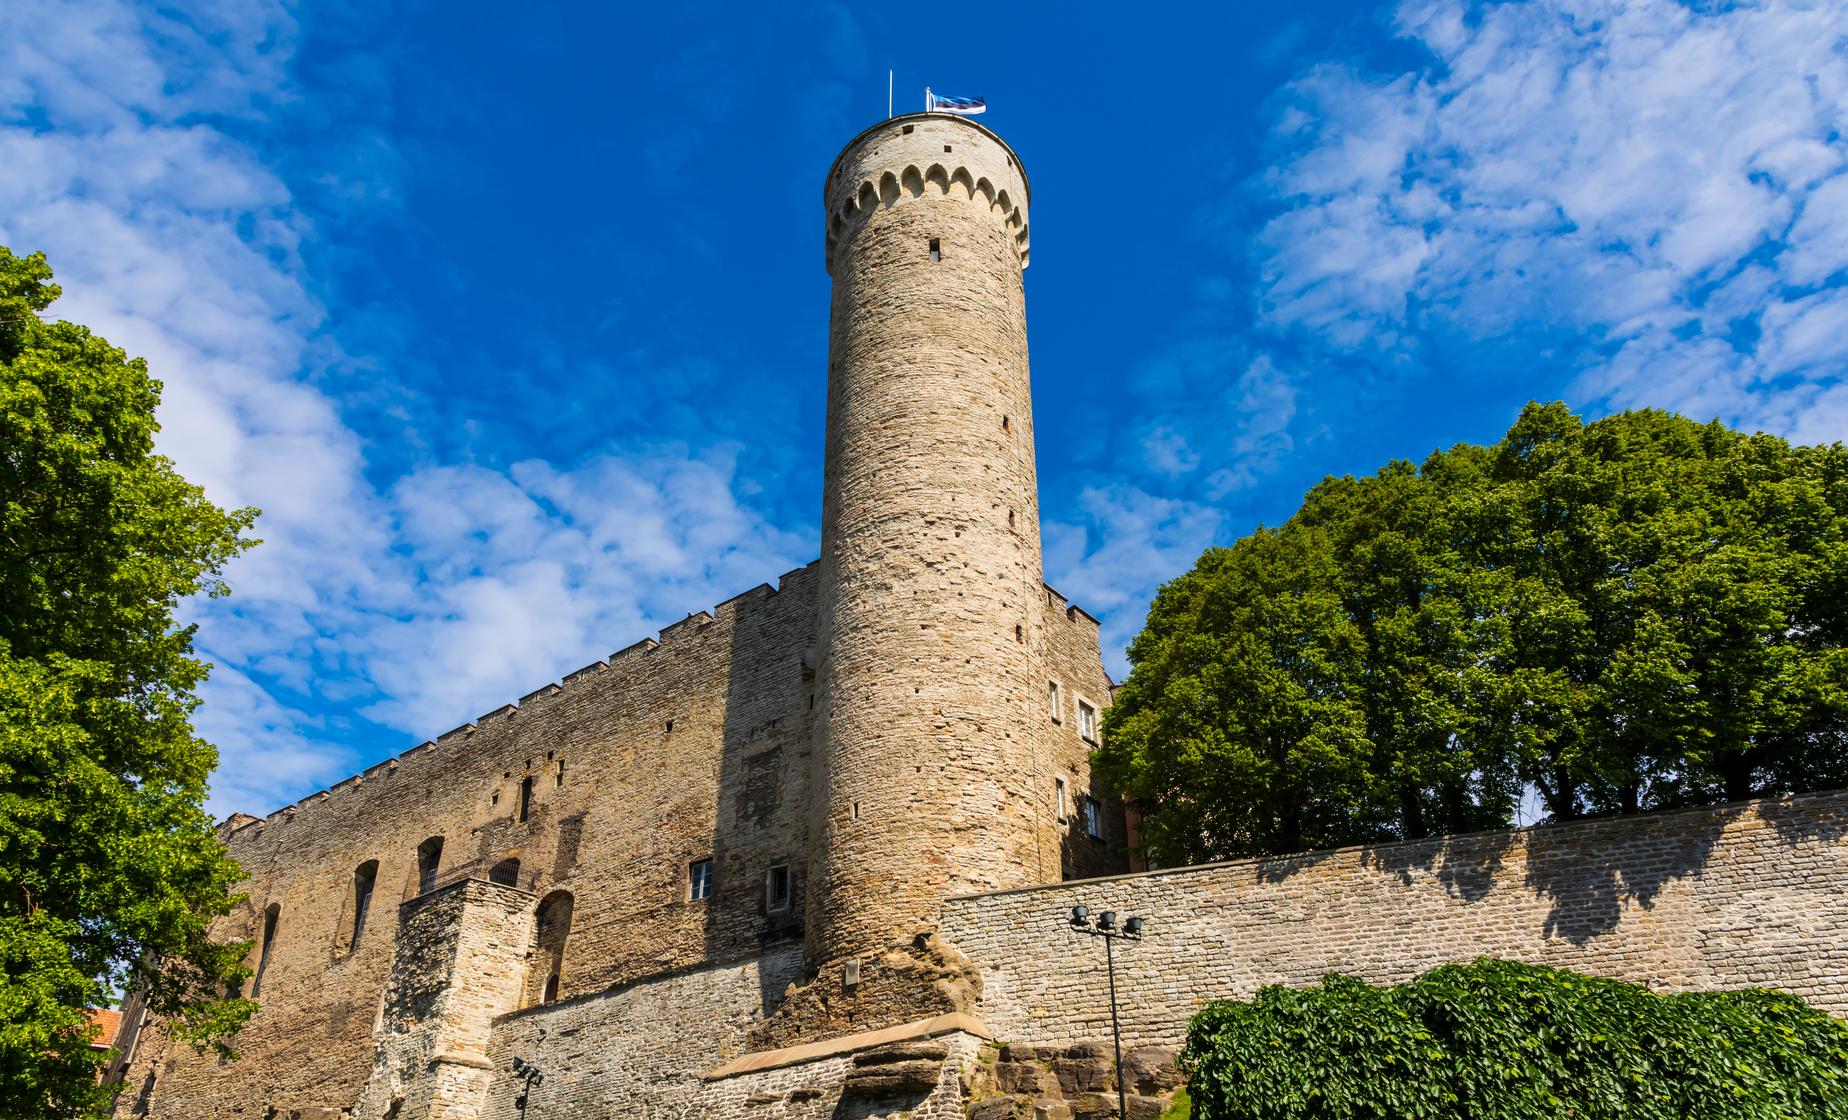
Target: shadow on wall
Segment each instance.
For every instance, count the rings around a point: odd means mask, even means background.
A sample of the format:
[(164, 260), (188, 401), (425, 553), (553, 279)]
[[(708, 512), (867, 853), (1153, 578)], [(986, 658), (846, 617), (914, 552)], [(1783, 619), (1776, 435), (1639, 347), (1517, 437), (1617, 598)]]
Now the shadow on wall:
[[(806, 820), (813, 669), (803, 659), (812, 626), (811, 568), (786, 573), (775, 588), (763, 584), (716, 608), (719, 618), (731, 623), (716, 803), (707, 858), (711, 860), (710, 896), (705, 905), (705, 958), (709, 963), (736, 960), (803, 937), (803, 903), (808, 878)], [(759, 969), (760, 1015), (767, 1016), (780, 1001), (789, 978), (772, 969)]]
[[(1435, 878), (1450, 896), (1472, 903), (1481, 901), (1494, 889), (1509, 859), (1525, 856), (1524, 886), (1552, 903), (1544, 927), (1545, 936), (1563, 938), (1578, 946), (1617, 927), (1627, 904), (1650, 908), (1663, 888), (1672, 881), (1700, 876), (1724, 830), (1753, 809), (1749, 803), (1539, 826), (1533, 828), (1364, 847), (1359, 856), (1362, 867), (1394, 876), (1403, 886), (1425, 877)], [(1839, 840), (1848, 835), (1848, 813), (1792, 812), (1789, 801), (1760, 801), (1758, 810), (1786, 845)], [(1343, 855), (1333, 849), (1256, 860), (1256, 873), (1262, 881), (1274, 884)]]

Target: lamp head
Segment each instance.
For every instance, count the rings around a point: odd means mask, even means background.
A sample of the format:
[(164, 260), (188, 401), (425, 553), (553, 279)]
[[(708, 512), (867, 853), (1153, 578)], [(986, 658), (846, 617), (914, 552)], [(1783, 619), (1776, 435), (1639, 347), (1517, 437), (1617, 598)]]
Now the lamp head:
[(512, 1060), (512, 1067), (515, 1073), (522, 1073), (526, 1068), (526, 1063), (521, 1057), (515, 1056)]
[(1097, 921), (1097, 928), (1101, 931), (1112, 931), (1116, 929), (1116, 913), (1112, 910), (1106, 910), (1099, 915)]
[(1089, 915), (1088, 908), (1083, 905), (1075, 905), (1071, 908), (1070, 923), (1074, 928), (1083, 928), (1089, 925)]
[(1140, 938), (1142, 934), (1143, 920), (1140, 916), (1130, 916), (1125, 920), (1123, 928), (1124, 936), (1131, 938)]

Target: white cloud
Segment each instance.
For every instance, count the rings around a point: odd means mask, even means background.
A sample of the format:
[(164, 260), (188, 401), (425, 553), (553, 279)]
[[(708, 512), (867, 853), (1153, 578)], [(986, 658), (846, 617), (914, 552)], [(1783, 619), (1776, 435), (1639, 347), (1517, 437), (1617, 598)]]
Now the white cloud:
[(1048, 583), (1102, 620), (1102, 641), (1107, 667), (1121, 681), (1127, 665), (1122, 652), (1144, 620), (1141, 614), (1161, 582), (1190, 568), (1202, 550), (1214, 541), (1221, 515), (1211, 507), (1191, 501), (1158, 497), (1125, 482), (1084, 489), (1079, 498), (1080, 521), (1047, 521), (1041, 533)]
[(1810, 438), (1841, 438), (1840, 371), (1848, 353), (1845, 307), (1836, 291), (1811, 292), (1848, 266), (1848, 146), (1837, 131), (1848, 112), (1848, 9), (1838, 4), (1685, 5), (1667, 0), (1561, 0), (1479, 5), (1450, 0), (1412, 0), (1398, 8), (1397, 30), (1430, 51), (1432, 62), (1417, 74), (1377, 75), (1331, 64), (1309, 71), (1284, 89), (1271, 133), (1276, 162), (1259, 184), (1281, 209), (1259, 236), (1260, 324), (1335, 349), (1390, 355), (1435, 332), (1488, 341), (1517, 331), (1540, 331), (1578, 350), (1582, 391), (1615, 406), (1653, 404)]
[[(212, 807), (264, 811), (351, 771), (358, 764), (465, 720), (682, 616), (795, 566), (813, 548), (738, 503), (730, 449), (654, 448), (565, 468), (529, 461), (502, 472), (474, 466), (419, 465), (382, 492), (367, 481), (367, 448), (315, 380), (330, 367), (363, 365), (328, 337), (298, 249), (313, 233), (284, 180), (236, 133), (294, 96), (287, 73), (297, 34), (287, 6), (252, 2), (160, 11), (113, 0), (26, 0), (9, 5), (0, 63), (0, 238), (17, 252), (46, 251), (66, 293), (53, 313), (88, 325), (148, 363), (165, 385), (160, 447), (219, 504), (261, 506), (260, 547), (231, 566), (232, 599), (190, 605), (206, 655), (216, 663), (197, 725), (222, 750)], [(404, 734), (354, 752), (319, 713), (358, 713)]]

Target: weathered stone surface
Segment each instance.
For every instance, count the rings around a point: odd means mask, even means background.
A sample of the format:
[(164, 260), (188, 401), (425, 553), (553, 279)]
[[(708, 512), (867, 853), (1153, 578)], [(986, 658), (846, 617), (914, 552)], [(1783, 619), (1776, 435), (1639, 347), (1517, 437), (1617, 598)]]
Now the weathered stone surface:
[(1066, 1097), (1071, 1098), (1082, 1093), (1106, 1090), (1114, 1087), (1114, 1055), (1110, 1044), (1098, 1042), (1085, 1042), (1069, 1046), (1052, 1059), (1052, 1069)]
[(1058, 1095), (1062, 1091), (1059, 1079), (1050, 1066), (1037, 1061), (1021, 1062), (1003, 1061), (997, 1063), (994, 1070), (997, 1085), (1005, 1092), (1024, 1094), (1037, 1097)]
[(1130, 1094), (1125, 1099), (1128, 1120), (1157, 1120), (1166, 1109), (1168, 1101), (1162, 1097)]
[(1114, 1093), (1086, 1091), (1068, 1095), (1066, 1099), (1076, 1120), (1094, 1120), (1094, 1118), (1111, 1118), (1117, 1115), (1117, 1099)]
[(854, 1066), (846, 1076), (846, 1088), (850, 1094), (860, 1096), (885, 1096), (927, 1092), (936, 1087), (941, 1077), (942, 1065), (941, 1061), (921, 1060), (889, 1062), (866, 1066)]
[(971, 1104), (967, 1110), (968, 1120), (1025, 1120), (1033, 1115), (1032, 1103), (1028, 1097), (1011, 1095), (990, 1098)]
[(1147, 1096), (1170, 1093), (1185, 1082), (1185, 1075), (1176, 1062), (1178, 1053), (1174, 1048), (1155, 1046), (1141, 1046), (1125, 1051), (1123, 1058), (1123, 1077), (1126, 1088), (1133, 1092)]
[(910, 1061), (929, 1061), (941, 1063), (949, 1054), (949, 1044), (936, 1039), (921, 1039), (884, 1045), (857, 1053), (852, 1057), (853, 1064), (857, 1067), (871, 1066)]

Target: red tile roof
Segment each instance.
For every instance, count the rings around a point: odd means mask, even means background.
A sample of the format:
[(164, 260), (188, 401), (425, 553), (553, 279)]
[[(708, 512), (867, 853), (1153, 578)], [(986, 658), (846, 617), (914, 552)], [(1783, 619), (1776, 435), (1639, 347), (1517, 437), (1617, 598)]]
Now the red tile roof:
[(87, 1009), (86, 1015), (92, 1023), (100, 1028), (101, 1033), (91, 1044), (93, 1048), (106, 1049), (112, 1046), (120, 1027), (121, 1014), (118, 1010), (104, 1009)]

